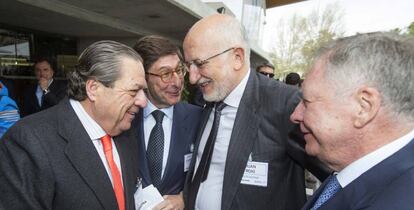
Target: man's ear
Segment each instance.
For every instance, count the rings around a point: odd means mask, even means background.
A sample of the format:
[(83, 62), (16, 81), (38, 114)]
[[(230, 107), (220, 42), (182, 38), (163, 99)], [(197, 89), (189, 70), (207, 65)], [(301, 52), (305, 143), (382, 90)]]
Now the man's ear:
[(244, 62), (245, 56), (245, 52), (243, 48), (239, 47), (234, 49), (234, 69), (238, 70), (242, 69), (243, 66), (245, 61)]
[(354, 121), (354, 126), (358, 128), (362, 128), (363, 127), (374, 119), (379, 111), (381, 104), (381, 96), (378, 90), (372, 87), (362, 86), (364, 87), (359, 88), (359, 89), (356, 94), (356, 99), (359, 106), (358, 108), (358, 112)]
[(88, 97), (91, 101), (95, 101), (96, 99), (97, 91), (98, 89), (101, 84), (95, 80), (90, 80), (92, 79), (88, 80), (87, 80), (85, 85), (86, 89), (86, 93)]

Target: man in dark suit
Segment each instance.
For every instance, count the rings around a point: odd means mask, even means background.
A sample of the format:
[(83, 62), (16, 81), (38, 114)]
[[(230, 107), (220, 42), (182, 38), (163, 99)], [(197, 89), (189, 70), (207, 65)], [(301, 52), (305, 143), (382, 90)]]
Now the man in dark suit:
[[(201, 20), (192, 27), (186, 36), (183, 45), (186, 63), (190, 75), (189, 79), (192, 84), (197, 84), (201, 89), (204, 99), (209, 102), (217, 102), (214, 106), (209, 106), (204, 110), (200, 124), (200, 129), (195, 146), (194, 154), (186, 181), (184, 192), (186, 209), (198, 209), (203, 210), (212, 209), (233, 210), (246, 209), (284, 209), (288, 210), (299, 209), (305, 202), (304, 170), (298, 163), (305, 163), (311, 160), (304, 157), (304, 152), (297, 143), (301, 143), (301, 135), (297, 135), (297, 139), (290, 139), (289, 134), (299, 128), (289, 121), (289, 116), (300, 99), (299, 91), (294, 87), (288, 86), (250, 70), (249, 54), (250, 50), (241, 25), (235, 18), (225, 15), (212, 15)], [(319, 177), (324, 177), (322, 172)]]
[[(139, 171), (142, 178), (143, 187), (153, 184), (164, 197), (165, 201), (156, 206), (156, 209), (183, 209), (184, 207), (182, 192), (186, 174), (191, 160), (193, 144), (195, 139), (201, 113), (200, 107), (185, 103), (180, 101), (184, 85), (184, 77), (187, 71), (182, 62), (182, 55), (178, 47), (172, 43), (167, 38), (152, 35), (143, 37), (135, 44), (134, 49), (140, 54), (144, 61), (144, 66), (148, 88), (146, 92), (148, 100), (148, 104), (134, 121), (130, 132), (136, 132), (135, 139), (138, 139), (139, 157)], [(162, 141), (162, 146), (158, 148), (151, 147), (152, 143), (155, 139), (151, 137), (156, 125), (155, 112), (159, 112), (163, 114), (162, 127), (163, 138)], [(161, 154), (153, 161), (153, 155), (159, 153)], [(158, 166), (160, 170), (158, 174), (153, 172)]]
[(303, 100), (297, 107), (291, 117), (292, 121), (299, 123), (306, 140), (306, 152), (317, 157), (335, 171), (321, 186), (311, 199), (307, 202), (303, 209), (324, 209), (339, 210), (366, 209), (401, 210), (414, 208), (414, 154), (414, 96), (412, 90), (414, 90), (414, 41), (413, 37), (405, 38), (400, 35), (383, 33), (372, 33), (370, 34), (360, 34), (338, 40), (327, 46), (319, 53), (311, 70), (304, 81), (303, 90)]
[(81, 54), (76, 68), (69, 77), (69, 99), (65, 99), (55, 106), (43, 112), (37, 113), (18, 121), (4, 136), (0, 142), (0, 209), (134, 209), (134, 195), (138, 173), (137, 146), (135, 139), (111, 139), (123, 131), (128, 130), (135, 115), (142, 107), (146, 106), (146, 98), (143, 89), (147, 87), (141, 57), (132, 49), (122, 44), (111, 41), (100, 41), (91, 45)]
[(67, 88), (66, 82), (53, 79), (54, 74), (54, 70), (50, 61), (46, 58), (42, 58), (37, 60), (34, 66), (35, 75), (37, 80), (37, 84), (29, 86), (25, 91), (24, 94), (22, 113), (22, 116), (26, 116), (40, 111), (51, 107), (55, 105), (66, 96)]

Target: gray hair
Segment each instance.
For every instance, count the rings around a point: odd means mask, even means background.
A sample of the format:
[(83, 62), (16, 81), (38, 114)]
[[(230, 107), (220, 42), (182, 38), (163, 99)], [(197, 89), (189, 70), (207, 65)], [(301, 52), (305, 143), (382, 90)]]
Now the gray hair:
[(395, 117), (405, 119), (410, 121), (414, 120), (414, 96), (413, 92), (414, 88), (414, 38), (393, 33), (379, 33), (359, 34), (338, 40), (321, 51), (319, 57), (326, 55), (326, 69), (325, 78), (333, 84), (336, 90), (339, 94), (343, 94), (355, 89), (360, 85), (367, 85), (375, 88), (381, 93), (382, 99), (382, 105), (392, 112)]
[(246, 31), (244, 27), (236, 18), (229, 16), (229, 18), (225, 18), (224, 21), (220, 22), (220, 25), (215, 28), (215, 32), (220, 35), (220, 39), (222, 39), (222, 43), (225, 43), (231, 47), (233, 47), (237, 45), (241, 45), (245, 52), (245, 56), (244, 57), (246, 66), (250, 66), (250, 48), (248, 38)]
[(121, 65), (121, 58), (127, 57), (142, 62), (142, 58), (131, 48), (123, 44), (113, 41), (105, 40), (96, 42), (87, 47), (81, 54), (78, 60), (78, 63), (73, 71), (68, 75), (68, 94), (70, 98), (80, 101), (85, 100), (87, 97), (86, 89), (85, 85), (87, 80), (93, 79), (98, 81), (107, 87), (113, 87), (113, 83), (120, 77)]

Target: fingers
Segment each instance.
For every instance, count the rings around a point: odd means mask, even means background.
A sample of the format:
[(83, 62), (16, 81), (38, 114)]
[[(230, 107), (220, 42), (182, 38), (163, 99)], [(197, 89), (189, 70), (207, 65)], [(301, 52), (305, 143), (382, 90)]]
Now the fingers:
[(184, 208), (184, 203), (181, 196), (173, 195), (164, 195), (163, 197), (165, 200), (158, 204), (152, 209), (154, 210), (183, 210)]

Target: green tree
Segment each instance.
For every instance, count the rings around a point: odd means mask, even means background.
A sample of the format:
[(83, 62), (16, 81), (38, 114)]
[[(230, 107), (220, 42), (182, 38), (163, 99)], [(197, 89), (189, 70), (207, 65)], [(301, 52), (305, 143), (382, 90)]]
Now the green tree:
[(390, 31), (393, 32), (400, 34), (406, 34), (414, 36), (414, 23), (413, 21), (410, 25), (405, 28), (401, 29), (402, 28), (396, 28), (392, 30)]
[(338, 3), (328, 4), (323, 10), (315, 9), (307, 16), (301, 16), (297, 14), (294, 14), (286, 19), (281, 19), (275, 27), (278, 29), (275, 35), (274, 47), (270, 55), (275, 65), (275, 72), (277, 77), (283, 79), (288, 72), (294, 72), (305, 73), (309, 67), (312, 61), (312, 57), (316, 50), (322, 45), (338, 37), (343, 36), (343, 12), (340, 8)]
[(408, 27), (408, 34), (409, 34), (413, 36), (414, 36), (414, 22), (412, 22)]

